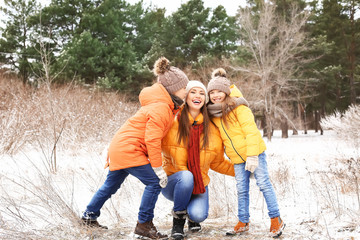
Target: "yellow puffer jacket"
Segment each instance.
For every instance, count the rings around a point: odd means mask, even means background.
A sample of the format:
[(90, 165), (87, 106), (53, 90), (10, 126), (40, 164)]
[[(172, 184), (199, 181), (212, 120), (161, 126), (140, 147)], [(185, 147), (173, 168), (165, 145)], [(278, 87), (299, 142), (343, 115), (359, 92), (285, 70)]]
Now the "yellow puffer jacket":
[[(240, 105), (227, 115), (227, 122), (228, 126), (227, 127), (220, 117), (211, 118), (220, 131), (221, 137), (225, 146), (225, 151), (226, 155), (230, 158), (233, 164), (237, 164), (242, 163), (246, 161), (247, 156), (254, 156), (260, 154), (266, 150), (266, 144), (262, 138), (261, 134), (256, 125), (254, 120), (254, 116), (250, 108), (244, 105)], [(231, 88), (231, 92), (230, 96), (235, 97), (243, 97), (242, 93), (239, 90), (236, 86), (232, 85)], [(234, 116), (236, 117), (234, 120)]]
[[(211, 123), (209, 127), (209, 145), (206, 150), (202, 149), (200, 151), (200, 165), (204, 186), (208, 185), (210, 181), (208, 174), (210, 168), (215, 171), (226, 175), (235, 176), (233, 164), (224, 157), (224, 147), (218, 129)], [(184, 146), (183, 142), (178, 145), (177, 138), (178, 129), (179, 123), (177, 117), (172, 126), (172, 127), (162, 141), (163, 167), (168, 176), (173, 174), (179, 171), (188, 170), (187, 163), (187, 146)], [(203, 115), (199, 114), (195, 120), (200, 124), (203, 122)], [(189, 120), (191, 124), (195, 121), (189, 113)], [(203, 133), (200, 137), (201, 141), (199, 146), (201, 147), (203, 143)]]

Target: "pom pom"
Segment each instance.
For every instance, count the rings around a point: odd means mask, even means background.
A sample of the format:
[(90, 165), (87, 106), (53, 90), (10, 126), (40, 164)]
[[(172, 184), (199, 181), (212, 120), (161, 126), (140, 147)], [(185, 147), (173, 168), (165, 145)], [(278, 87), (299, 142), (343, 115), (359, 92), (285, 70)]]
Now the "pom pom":
[(153, 70), (155, 75), (157, 76), (161, 74), (163, 74), (170, 69), (170, 64), (169, 60), (164, 57), (160, 57), (155, 63), (154, 66), (154, 70)]
[(226, 79), (226, 71), (222, 68), (217, 68), (219, 69), (215, 69), (212, 73), (212, 78), (219, 77), (217, 76), (221, 77), (225, 77)]

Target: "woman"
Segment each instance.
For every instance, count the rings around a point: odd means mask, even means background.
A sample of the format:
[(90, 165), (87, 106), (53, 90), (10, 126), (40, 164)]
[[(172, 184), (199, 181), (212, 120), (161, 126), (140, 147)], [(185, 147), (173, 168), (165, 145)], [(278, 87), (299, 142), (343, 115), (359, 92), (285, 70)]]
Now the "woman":
[(173, 225), (171, 234), (173, 239), (184, 239), (184, 225), (187, 217), (189, 230), (194, 232), (201, 229), (200, 222), (204, 221), (208, 216), (209, 204), (209, 193), (208, 185), (210, 181), (208, 174), (209, 168), (220, 173), (234, 176), (234, 172), (233, 165), (224, 158), (224, 149), (218, 129), (210, 122), (207, 111), (206, 104), (208, 100), (206, 88), (200, 81), (190, 81), (186, 88), (187, 94), (184, 107), (176, 118), (172, 127), (162, 141), (163, 161), (163, 167), (168, 176), (168, 185), (162, 189), (163, 195), (168, 199), (174, 202), (173, 215)]
[(118, 131), (113, 138), (108, 149), (108, 160), (109, 172), (105, 181), (101, 188), (96, 192), (83, 214), (82, 219), (85, 224), (90, 226), (106, 228), (98, 223), (97, 219), (100, 215), (100, 210), (105, 202), (118, 190), (128, 175), (130, 174), (137, 178), (146, 186), (144, 190), (138, 216), (137, 224), (135, 230), (135, 234), (145, 238), (156, 239), (166, 238), (167, 236), (160, 233), (153, 224), (152, 220), (154, 216), (154, 208), (162, 187), (165, 187), (167, 183), (167, 176), (162, 167), (161, 144), (162, 139), (171, 127), (175, 116), (183, 102), (186, 94), (185, 90), (189, 80), (183, 71), (177, 68), (169, 65), (169, 61), (163, 57), (155, 61), (154, 72), (157, 77), (157, 83), (142, 90), (139, 96), (141, 107), (134, 116), (129, 119)]

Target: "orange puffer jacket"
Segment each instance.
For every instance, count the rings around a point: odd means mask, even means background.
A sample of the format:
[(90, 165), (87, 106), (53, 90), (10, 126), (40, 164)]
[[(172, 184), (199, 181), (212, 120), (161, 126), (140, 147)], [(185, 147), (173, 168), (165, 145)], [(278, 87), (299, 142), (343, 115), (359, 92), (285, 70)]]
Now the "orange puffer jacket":
[(108, 151), (108, 163), (110, 171), (145, 165), (150, 163), (152, 167), (158, 167), (162, 166), (161, 146), (161, 141), (171, 127), (176, 113), (174, 110), (174, 104), (169, 94), (161, 84), (155, 83), (155, 84), (142, 90), (139, 96), (141, 107), (117, 132), (111, 142)]
[[(224, 147), (218, 130), (211, 122), (209, 132), (209, 145), (206, 150), (202, 149), (200, 151), (200, 165), (204, 186), (208, 185), (210, 181), (208, 174), (210, 168), (215, 171), (226, 175), (235, 176), (233, 164), (224, 157)], [(168, 176), (173, 174), (179, 171), (188, 170), (187, 163), (187, 146), (184, 146), (182, 141), (180, 145), (177, 140), (178, 127), (179, 125), (178, 118), (176, 118), (169, 132), (164, 138), (162, 142), (163, 160), (163, 167)], [(200, 124), (203, 122), (203, 115), (199, 114), (195, 120)], [(189, 113), (189, 119), (191, 124), (195, 121)], [(200, 137), (201, 141), (199, 146), (202, 147), (203, 141), (203, 133)]]

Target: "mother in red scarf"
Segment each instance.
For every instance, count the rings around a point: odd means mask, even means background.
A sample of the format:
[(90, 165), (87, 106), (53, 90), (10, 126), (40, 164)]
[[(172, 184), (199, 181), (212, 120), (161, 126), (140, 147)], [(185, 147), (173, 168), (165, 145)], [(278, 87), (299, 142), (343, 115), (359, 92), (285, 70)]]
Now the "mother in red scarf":
[(194, 232), (201, 230), (200, 222), (204, 221), (208, 217), (209, 203), (209, 192), (208, 185), (210, 181), (208, 173), (210, 168), (215, 171), (227, 175), (234, 176), (234, 167), (228, 160), (224, 158), (224, 148), (219, 131), (212, 123), (209, 119), (206, 103), (208, 102), (208, 96), (206, 88), (200, 81), (189, 81), (186, 88), (187, 94), (184, 107), (176, 118), (171, 128), (162, 141), (163, 163), (163, 167), (168, 176), (168, 183), (166, 187), (162, 189), (162, 194), (168, 199), (174, 202), (173, 215), (172, 239), (184, 239), (184, 225), (187, 218), (189, 231)]

